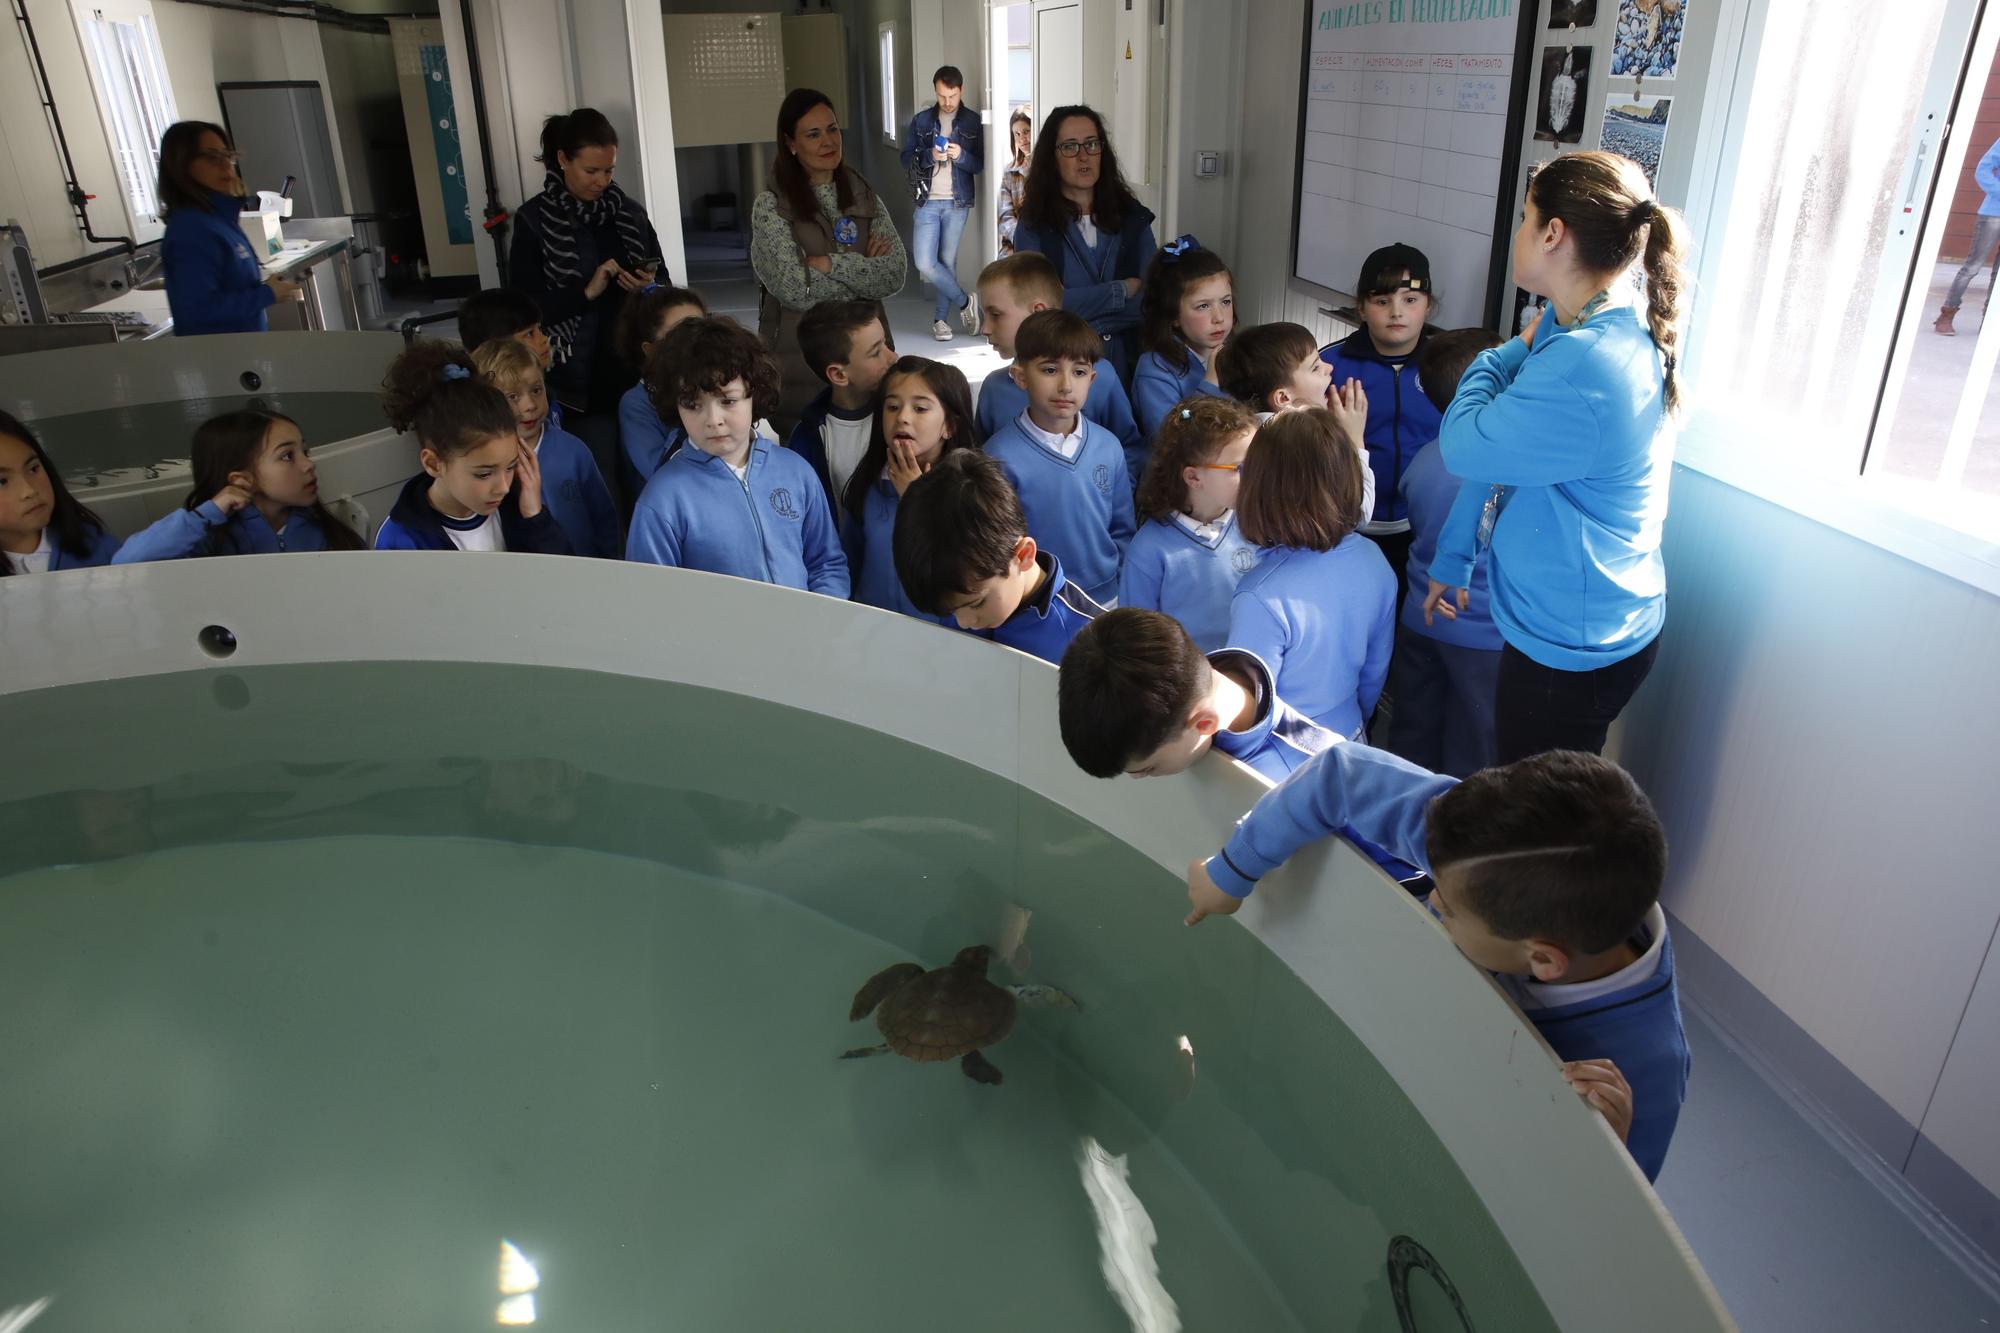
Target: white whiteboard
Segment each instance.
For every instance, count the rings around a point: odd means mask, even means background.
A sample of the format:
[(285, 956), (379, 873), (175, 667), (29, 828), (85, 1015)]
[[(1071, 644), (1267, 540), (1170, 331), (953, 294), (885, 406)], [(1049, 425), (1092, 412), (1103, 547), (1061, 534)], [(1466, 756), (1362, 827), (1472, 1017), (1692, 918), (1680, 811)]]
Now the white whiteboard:
[(1497, 200), (1508, 143), (1507, 128), (1522, 0), (1311, 0), (1301, 131), (1299, 197), (1294, 270), (1297, 278), (1349, 294), (1368, 252), (1396, 241), (1414, 245), (1429, 257), (1438, 297), (1437, 325), (1452, 327), (1484, 323)]

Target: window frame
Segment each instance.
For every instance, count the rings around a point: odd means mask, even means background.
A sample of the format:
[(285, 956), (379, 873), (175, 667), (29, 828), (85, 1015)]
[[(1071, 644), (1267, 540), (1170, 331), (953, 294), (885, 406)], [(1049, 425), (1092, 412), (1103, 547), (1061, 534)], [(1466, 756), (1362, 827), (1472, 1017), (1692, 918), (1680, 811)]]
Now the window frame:
[[(1786, 78), (1781, 64), (1759, 68), (1758, 57), (1768, 34), (1772, 6), (1727, 3), (1710, 9), (1720, 26), (1708, 76), (1714, 96), (1698, 130), (1686, 215), (1699, 247), (1693, 263), (1695, 295), (1686, 362), (1692, 407), (1679, 432), (1675, 463), (1986, 592), (2000, 596), (2000, 544), (1891, 500), (1893, 480), (1863, 472), (1876, 427), (1873, 423), (1848, 467), (1802, 470), (1791, 456), (1745, 443), (1746, 421), (1721, 406), (1704, 404), (1700, 391), (1706, 294), (1717, 292), (1727, 228), (1758, 78)], [(1990, 61), (2000, 34), (2000, 11), (1981, 18), (1979, 0), (1948, 0), (1920, 109), (1946, 128), (1929, 147), (1931, 180), (1895, 302), (1882, 311), (1895, 325), (1877, 373), (1879, 405), (1905, 352), (1904, 323), (1912, 278), (1942, 234), (1942, 220), (1934, 217), (1940, 190), (1947, 202), (1970, 135), (1950, 123), (1968, 69), (1982, 50)]]
[[(126, 233), (141, 243), (161, 238), (165, 228), (157, 210), (158, 136), (150, 134), (146, 114), (149, 109), (166, 127), (180, 118), (162, 41), (150, 0), (69, 0), (81, 57), (91, 87), (100, 129), (117, 185), (117, 199), (126, 219)], [(149, 98), (145, 86), (122, 77), (113, 87), (109, 57), (117, 53), (117, 39), (110, 28), (120, 24), (137, 26), (148, 44), (142, 54), (149, 69), (140, 72), (156, 81), (157, 101)], [(130, 172), (140, 160), (150, 169), (150, 179), (141, 180)], [(137, 113), (136, 120), (123, 104), (128, 95)], [(148, 199), (135, 196), (134, 184), (143, 189)]]

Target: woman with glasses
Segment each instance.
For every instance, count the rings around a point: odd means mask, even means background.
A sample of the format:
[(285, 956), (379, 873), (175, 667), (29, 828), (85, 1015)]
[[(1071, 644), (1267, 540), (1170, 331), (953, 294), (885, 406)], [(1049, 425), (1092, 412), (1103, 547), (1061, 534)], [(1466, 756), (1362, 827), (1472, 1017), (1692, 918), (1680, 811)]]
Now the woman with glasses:
[(1055, 109), (1045, 121), (1030, 160), (1014, 238), (1016, 250), (1042, 252), (1056, 266), (1064, 285), (1064, 308), (1083, 316), (1105, 340), (1105, 354), (1128, 387), (1138, 350), (1142, 275), (1157, 246), (1151, 228), (1155, 216), (1135, 197), (1123, 179), (1100, 115), (1088, 106), (1066, 106)]
[(907, 276), (907, 255), (892, 220), (866, 179), (844, 163), (842, 134), (829, 97), (817, 90), (802, 88), (788, 92), (777, 117), (777, 152), (772, 186), (759, 194), (752, 208), (751, 263), (759, 284), (759, 334), (778, 361), (782, 372), (779, 410), (769, 418), (782, 439), (787, 437), (803, 411), (825, 386), (818, 373), (808, 367), (799, 344), (798, 327), (803, 313), (823, 301), (882, 300), (901, 291)]
[(159, 251), (175, 336), (267, 331), (266, 310), (277, 301), (297, 299), (300, 287), (282, 278), (265, 278), (260, 259), (238, 222), (244, 202), (237, 155), (223, 127), (207, 122), (185, 121), (172, 124), (161, 137), (158, 196), (166, 226)]

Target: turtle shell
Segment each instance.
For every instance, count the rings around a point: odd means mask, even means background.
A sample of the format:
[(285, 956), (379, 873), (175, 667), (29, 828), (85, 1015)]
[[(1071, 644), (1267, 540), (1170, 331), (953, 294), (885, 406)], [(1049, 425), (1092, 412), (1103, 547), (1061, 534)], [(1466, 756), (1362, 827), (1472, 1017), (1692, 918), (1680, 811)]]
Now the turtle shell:
[(970, 969), (953, 966), (930, 971), (902, 986), (886, 998), (876, 1012), (877, 1027), (893, 1052), (915, 1061), (930, 1062), (957, 1059), (973, 1051), (998, 1043), (1010, 1033), (1016, 1019), (1017, 1003), (1013, 994)]

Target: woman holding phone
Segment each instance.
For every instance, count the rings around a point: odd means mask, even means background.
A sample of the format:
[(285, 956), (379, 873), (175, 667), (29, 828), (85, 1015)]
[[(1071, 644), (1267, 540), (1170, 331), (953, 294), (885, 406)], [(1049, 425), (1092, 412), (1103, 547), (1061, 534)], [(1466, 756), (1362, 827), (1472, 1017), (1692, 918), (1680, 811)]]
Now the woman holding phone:
[(616, 132), (601, 112), (585, 107), (544, 121), (539, 160), (545, 167), (544, 189), (516, 210), (507, 285), (538, 302), (553, 362), (547, 376), (550, 395), (563, 405), (562, 426), (586, 441), (606, 478), (617, 476), (618, 400), (638, 380), (639, 368), (625, 365), (618, 353), (615, 332), (626, 298), (652, 284), (672, 282), (660, 259), (660, 241), (644, 210), (613, 181), (618, 145)]

